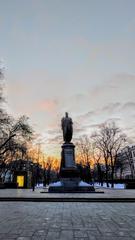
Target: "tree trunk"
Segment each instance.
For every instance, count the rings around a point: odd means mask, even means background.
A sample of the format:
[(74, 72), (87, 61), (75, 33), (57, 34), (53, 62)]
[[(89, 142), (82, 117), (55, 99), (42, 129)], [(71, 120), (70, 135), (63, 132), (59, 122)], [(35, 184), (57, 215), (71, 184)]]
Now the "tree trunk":
[(9, 140), (15, 136), (17, 135), (15, 134), (14, 134), (10, 136), (0, 147), (1, 150), (7, 143), (7, 142), (11, 141)]
[(120, 168), (120, 179), (122, 179), (122, 172), (123, 174), (122, 168)]
[(111, 188), (114, 188), (114, 167), (112, 154), (110, 154), (111, 164)]
[(108, 165), (106, 160), (106, 183), (107, 187), (109, 187), (108, 178)]
[(131, 162), (130, 164), (130, 168), (131, 174), (131, 178), (134, 179), (134, 175), (133, 166)]
[(112, 165), (111, 180), (112, 181), (111, 186), (113, 189), (114, 187), (114, 166)]

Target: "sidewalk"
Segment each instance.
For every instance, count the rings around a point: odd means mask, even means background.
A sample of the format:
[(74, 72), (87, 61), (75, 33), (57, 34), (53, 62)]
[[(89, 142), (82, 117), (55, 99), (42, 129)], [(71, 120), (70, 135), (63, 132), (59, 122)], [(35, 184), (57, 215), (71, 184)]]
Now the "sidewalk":
[[(135, 202), (135, 190), (117, 189), (96, 188), (96, 191), (98, 191), (98, 193), (48, 193), (46, 189), (39, 188), (34, 190), (34, 192), (30, 189), (0, 189), (0, 201), (16, 201), (43, 202)], [(100, 193), (100, 191), (104, 191), (104, 193)]]
[(40, 202), (36, 203), (32, 202), (0, 202), (0, 240), (68, 240), (135, 240), (135, 203), (95, 203), (63, 202)]

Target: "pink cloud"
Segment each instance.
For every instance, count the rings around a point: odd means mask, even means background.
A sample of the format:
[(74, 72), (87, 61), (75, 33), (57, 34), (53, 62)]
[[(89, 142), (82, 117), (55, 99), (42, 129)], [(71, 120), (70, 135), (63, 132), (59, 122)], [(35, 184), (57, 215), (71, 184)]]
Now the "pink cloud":
[(56, 110), (57, 104), (58, 104), (56, 100), (52, 100), (46, 99), (48, 100), (44, 100), (39, 103), (38, 106), (41, 111), (54, 112)]

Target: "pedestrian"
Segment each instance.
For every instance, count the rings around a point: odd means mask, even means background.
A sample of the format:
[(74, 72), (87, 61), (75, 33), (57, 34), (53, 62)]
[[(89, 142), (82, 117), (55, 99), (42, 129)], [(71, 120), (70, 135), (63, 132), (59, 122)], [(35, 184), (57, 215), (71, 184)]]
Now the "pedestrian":
[(35, 188), (35, 173), (33, 169), (32, 174), (32, 189), (34, 192)]

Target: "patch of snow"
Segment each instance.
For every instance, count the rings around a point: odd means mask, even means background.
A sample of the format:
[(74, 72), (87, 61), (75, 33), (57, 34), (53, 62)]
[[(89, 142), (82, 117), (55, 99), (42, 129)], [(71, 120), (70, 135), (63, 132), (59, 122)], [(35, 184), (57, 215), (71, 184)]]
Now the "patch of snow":
[(59, 186), (57, 187), (62, 186), (62, 183), (60, 181), (56, 181), (58, 182), (55, 182), (48, 185), (52, 187)]
[(43, 183), (39, 183), (41, 184), (37, 184), (36, 187), (37, 188), (43, 188)]
[(86, 186), (87, 187), (91, 185), (83, 181), (80, 181), (79, 184), (79, 186), (84, 187)]
[(125, 188), (125, 184), (114, 184), (114, 188), (120, 189), (124, 189)]
[[(125, 184), (114, 184), (114, 189), (124, 189), (125, 188)], [(94, 186), (99, 187), (107, 188), (107, 184), (105, 183), (104, 182), (102, 187), (99, 183), (94, 183)], [(109, 182), (109, 188), (111, 188), (111, 184)]]

